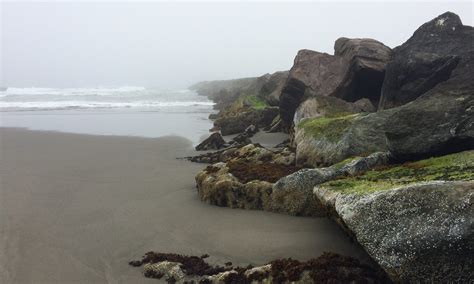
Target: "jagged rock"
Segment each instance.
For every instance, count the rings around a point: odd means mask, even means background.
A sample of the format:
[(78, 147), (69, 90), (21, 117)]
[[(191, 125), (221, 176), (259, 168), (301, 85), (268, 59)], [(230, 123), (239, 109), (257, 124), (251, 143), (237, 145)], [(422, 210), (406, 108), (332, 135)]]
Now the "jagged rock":
[(277, 107), (265, 107), (267, 108), (260, 109), (246, 108), (241, 110), (234, 114), (224, 115), (221, 116), (214, 121), (214, 126), (221, 131), (222, 135), (228, 135), (240, 133), (244, 131), (248, 126), (253, 125), (257, 126), (259, 128), (266, 128), (270, 126), (273, 119), (277, 116), (279, 111)]
[(292, 174), (282, 178), (273, 185), (272, 199), (273, 211), (285, 213), (292, 215), (307, 216), (321, 216), (321, 210), (318, 202), (312, 194), (314, 186), (329, 180), (335, 177), (335, 171), (328, 169), (302, 169)]
[(232, 141), (236, 143), (238, 145), (245, 145), (250, 144), (252, 143), (250, 139), (252, 137), (253, 137), (256, 132), (258, 132), (258, 128), (254, 125), (250, 125), (241, 133), (232, 139)]
[(424, 24), (418, 28), (410, 39), (400, 46), (394, 49), (394, 55), (392, 61), (388, 64), (380, 102), (379, 109), (387, 109), (402, 105), (414, 100), (421, 95), (434, 88), (442, 90), (446, 87), (442, 83), (455, 77), (462, 77), (455, 82), (462, 84), (456, 88), (468, 87), (473, 91), (474, 83), (473, 67), (474, 47), (474, 28), (467, 26), (463, 26), (459, 16), (450, 12), (447, 12)]
[(268, 182), (255, 180), (243, 184), (239, 179), (229, 173), (229, 169), (225, 163), (217, 163), (200, 172), (196, 177), (197, 190), (201, 200), (213, 205), (228, 207), (233, 208), (250, 209), (271, 210), (271, 198), (272, 184)]
[(209, 150), (217, 150), (222, 148), (225, 147), (226, 143), (221, 134), (216, 132), (217, 133), (213, 133), (206, 139), (194, 148), (198, 151)]
[(279, 71), (267, 76), (265, 81), (260, 89), (258, 96), (264, 100), (271, 106), (278, 106), (281, 93), (282, 89), (285, 84), (288, 77), (289, 71)]
[(215, 108), (220, 109), (219, 113), (211, 116), (215, 120), (213, 130), (221, 130), (223, 135), (237, 134), (245, 130), (248, 126), (253, 124), (260, 128), (270, 129), (270, 125), (279, 112), (278, 107), (281, 90), (288, 76), (288, 71), (283, 71), (272, 74), (266, 74), (260, 77), (231, 80), (204, 82), (198, 83), (190, 87), (202, 95), (206, 95), (216, 103)]
[(365, 195), (355, 194), (346, 194), (316, 187), (314, 191), (315, 195), (324, 205), (332, 208), (365, 249), (389, 275), (396, 282), (422, 282), (428, 280), (436, 282), (467, 282), (474, 278), (473, 266), (474, 242), (474, 210), (472, 205), (474, 201), (474, 181), (434, 181), (432, 182), (410, 185)]
[(258, 209), (270, 211), (272, 210), (271, 202), (272, 184), (283, 176), (290, 174), (299, 169), (293, 166), (294, 162), (294, 153), (288, 149), (284, 149), (274, 152), (255, 144), (249, 144), (234, 151), (225, 162), (216, 163), (199, 172), (196, 178), (198, 193), (202, 201), (208, 202), (213, 205), (224, 206), (233, 208)]
[(335, 55), (331, 55), (308, 50), (299, 51), (291, 68), (287, 82), (282, 91), (280, 99), (280, 115), (286, 127), (290, 127), (295, 116), (294, 124), (298, 124), (301, 115), (295, 115), (300, 104), (312, 96), (334, 96), (352, 102), (365, 98), (369, 99), (373, 104), (377, 104), (380, 96), (380, 91), (383, 81), (386, 63), (391, 59), (391, 49), (377, 41), (370, 39), (354, 39), (340, 38), (335, 45)]
[(156, 278), (172, 279), (175, 281), (179, 281), (185, 277), (185, 275), (181, 268), (180, 269), (181, 264), (176, 262), (163, 261), (156, 263), (149, 263), (145, 264), (143, 270), (146, 277)]
[(294, 114), (300, 103), (306, 99), (305, 92), (307, 88), (314, 90), (315, 94), (322, 96), (328, 96), (333, 93), (336, 88), (341, 84), (347, 67), (345, 61), (342, 57), (338, 57), (327, 54), (309, 50), (300, 50), (295, 58), (293, 67), (291, 68), (288, 79), (282, 91), (280, 98), (280, 116), (283, 122), (288, 126), (293, 122)]
[(238, 149), (238, 146), (234, 146), (232, 147), (226, 148), (218, 151), (212, 152), (207, 153), (195, 156), (185, 157), (182, 159), (186, 159), (192, 162), (201, 163), (211, 163), (224, 162), (228, 160), (233, 157)]

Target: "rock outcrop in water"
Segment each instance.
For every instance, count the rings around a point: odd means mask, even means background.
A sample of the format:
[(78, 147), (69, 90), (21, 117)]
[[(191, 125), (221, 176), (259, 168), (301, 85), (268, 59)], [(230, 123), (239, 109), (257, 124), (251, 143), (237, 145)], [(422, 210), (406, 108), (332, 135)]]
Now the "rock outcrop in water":
[[(448, 12), (422, 25), (407, 42), (392, 50), (376, 40), (339, 38), (336, 42), (334, 55), (308, 50), (299, 51), (292, 68), (287, 76), (280, 74), (274, 77), (279, 87), (271, 88), (272, 97), (276, 98), (280, 87), (278, 116), (274, 116), (271, 123), (273, 130), (288, 130), (290, 138), (286, 149), (276, 151), (253, 145), (239, 146), (216, 153), (210, 161), (219, 163), (211, 166), (199, 173), (196, 179), (201, 199), (215, 205), (237, 208), (260, 209), (300, 216), (330, 216), (355, 240), (363, 246), (368, 253), (388, 274), (394, 282), (467, 282), (473, 278), (474, 218), (473, 206), (474, 184), (474, 28), (463, 25), (457, 15)], [(220, 115), (237, 119), (222, 120), (221, 130), (227, 125), (233, 128), (230, 132), (243, 131), (244, 125), (236, 126), (249, 106), (247, 95), (240, 94)]]

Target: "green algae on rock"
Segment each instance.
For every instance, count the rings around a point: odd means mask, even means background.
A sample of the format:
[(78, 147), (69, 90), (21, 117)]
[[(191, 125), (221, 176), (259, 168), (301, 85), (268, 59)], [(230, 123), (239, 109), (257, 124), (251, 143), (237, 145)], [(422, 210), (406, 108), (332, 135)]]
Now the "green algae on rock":
[(341, 139), (346, 130), (350, 127), (352, 123), (355, 118), (360, 116), (360, 114), (353, 114), (341, 113), (339, 114), (335, 114), (328, 116), (315, 118), (305, 119), (298, 124), (297, 128), (303, 128), (305, 132), (305, 135), (310, 135), (314, 138), (318, 138), (320, 139), (324, 138), (332, 142), (336, 142)]
[(321, 184), (320, 187), (335, 191), (341, 191), (345, 193), (350, 193), (365, 194), (377, 191), (386, 190), (396, 187), (409, 185), (417, 182), (443, 180), (444, 181), (467, 180), (474, 180), (474, 151), (465, 151), (458, 153), (417, 161), (389, 167), (383, 167), (370, 170), (361, 175), (352, 177), (343, 177)]

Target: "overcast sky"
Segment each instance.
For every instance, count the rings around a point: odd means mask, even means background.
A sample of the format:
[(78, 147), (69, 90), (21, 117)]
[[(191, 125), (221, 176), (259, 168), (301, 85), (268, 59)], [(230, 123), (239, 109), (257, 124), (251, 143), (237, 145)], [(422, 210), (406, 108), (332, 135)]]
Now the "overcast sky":
[(1, 62), (0, 85), (23, 87), (78, 87), (130, 85), (169, 88), (182, 88), (196, 81), (248, 77), (290, 68), (297, 51), (301, 49), (310, 49), (333, 54), (333, 42), (339, 37), (365, 37), (374, 38), (392, 47), (402, 44), (422, 24), (448, 10), (457, 13), (466, 25), (473, 25), (473, 2), (450, 2), (390, 3), (377, 2), (345, 3), (318, 2), (314, 3), (140, 3), (87, 3), (23, 3), (1, 2)]

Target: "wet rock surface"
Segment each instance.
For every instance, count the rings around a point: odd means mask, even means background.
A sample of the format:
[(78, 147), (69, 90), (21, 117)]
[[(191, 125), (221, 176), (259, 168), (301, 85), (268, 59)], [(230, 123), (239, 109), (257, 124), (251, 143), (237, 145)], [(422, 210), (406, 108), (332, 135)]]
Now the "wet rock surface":
[(272, 209), (271, 197), (272, 191), (272, 184), (279, 179), (298, 170), (294, 165), (294, 153), (285, 148), (277, 151), (271, 151), (259, 145), (250, 144), (234, 150), (233, 154), (224, 162), (217, 163), (209, 166), (199, 173), (196, 177), (197, 190), (201, 200), (217, 206), (224, 206), (234, 208), (257, 209), (271, 211)]
[(225, 147), (226, 142), (223, 138), (220, 133), (212, 133), (210, 136), (194, 148), (198, 151), (207, 150), (217, 150), (222, 148)]
[(145, 277), (163, 279), (170, 283), (222, 283), (239, 284), (262, 283), (340, 283), (349, 281), (353, 283), (389, 283), (390, 281), (381, 270), (362, 263), (353, 258), (331, 253), (323, 253), (320, 257), (306, 261), (300, 261), (289, 258), (274, 260), (265, 265), (254, 267), (250, 265), (242, 267), (211, 265), (201, 258), (196, 256), (188, 256), (169, 253), (147, 252), (142, 260), (132, 261), (129, 264), (135, 267), (143, 266)]

